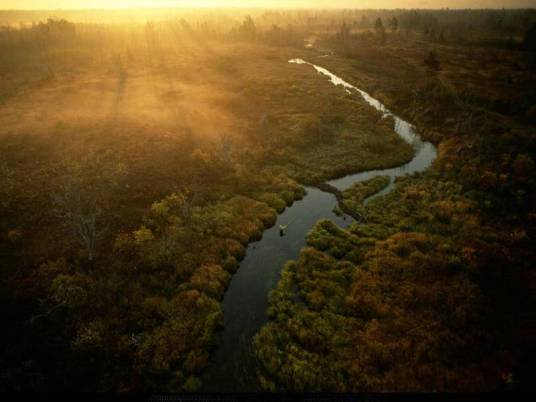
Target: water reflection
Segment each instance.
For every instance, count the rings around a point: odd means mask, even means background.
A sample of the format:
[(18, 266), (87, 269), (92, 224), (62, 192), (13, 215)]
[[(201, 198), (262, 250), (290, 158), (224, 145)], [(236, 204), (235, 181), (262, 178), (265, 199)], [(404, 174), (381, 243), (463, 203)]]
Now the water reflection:
[[(287, 261), (297, 259), (301, 248), (305, 246), (306, 237), (308, 232), (319, 219), (329, 219), (341, 227), (347, 228), (353, 220), (349, 217), (339, 217), (332, 212), (338, 202), (332, 194), (323, 192), (315, 188), (307, 188), (307, 194), (304, 199), (295, 203), (278, 216), (275, 226), (265, 231), (261, 240), (248, 246), (246, 256), (233, 278), (223, 300), (224, 318), (224, 330), (220, 333), (218, 346), (203, 377), (205, 391), (231, 392), (236, 391), (260, 391), (257, 381), (255, 361), (251, 352), (251, 341), (256, 332), (267, 322), (268, 292), (276, 287), (283, 266)], [(388, 187), (368, 198), (365, 203), (394, 189), (394, 178), (425, 170), (432, 163), (436, 156), (436, 150), (432, 143), (423, 142), (415, 131), (415, 127), (394, 114), (376, 99), (323, 68), (300, 59), (292, 59), (290, 63), (311, 65), (318, 72), (328, 77), (335, 86), (342, 86), (348, 93), (357, 92), (373, 107), (394, 119), (394, 131), (414, 147), (415, 155), (410, 162), (396, 168), (373, 170), (351, 175), (328, 182), (342, 191), (357, 182), (385, 175), (389, 176), (391, 181)]]
[[(278, 216), (276, 224), (271, 228), (265, 231), (261, 240), (248, 246), (246, 257), (240, 264), (240, 268), (233, 278), (223, 300), (224, 318), (224, 330), (220, 335), (219, 343), (203, 381), (207, 391), (254, 391), (259, 390), (254, 369), (255, 363), (249, 351), (251, 340), (254, 335), (267, 320), (266, 311), (268, 305), (267, 298), (269, 291), (275, 287), (279, 279), (281, 269), (287, 260), (297, 260), (301, 248), (305, 246), (305, 240), (308, 232), (319, 219), (328, 218), (342, 227), (347, 227), (351, 222), (350, 218), (336, 216), (332, 211), (338, 203), (332, 194), (323, 192), (315, 188), (306, 188), (307, 194), (304, 199), (295, 203)], [(280, 235), (280, 226), (287, 226), (284, 237)]]
[(414, 126), (393, 113), (378, 100), (374, 98), (364, 91), (347, 82), (324, 68), (313, 64), (301, 59), (291, 59), (288, 63), (299, 64), (303, 64), (311, 66), (319, 73), (328, 77), (333, 85), (342, 86), (348, 93), (354, 91), (360, 94), (367, 103), (382, 113), (384, 117), (392, 117), (394, 120), (394, 131), (403, 139), (407, 142), (412, 145), (415, 154), (413, 159), (409, 162), (401, 166), (393, 168), (368, 171), (346, 176), (342, 178), (330, 181), (329, 183), (339, 189), (343, 190), (351, 186), (353, 183), (371, 179), (377, 176), (389, 176), (391, 180), (389, 186), (378, 193), (365, 200), (365, 204), (372, 199), (385, 194), (392, 190), (394, 186), (394, 178), (423, 171), (430, 166), (437, 156), (437, 152), (435, 146), (428, 142), (423, 142), (420, 137), (416, 132)]

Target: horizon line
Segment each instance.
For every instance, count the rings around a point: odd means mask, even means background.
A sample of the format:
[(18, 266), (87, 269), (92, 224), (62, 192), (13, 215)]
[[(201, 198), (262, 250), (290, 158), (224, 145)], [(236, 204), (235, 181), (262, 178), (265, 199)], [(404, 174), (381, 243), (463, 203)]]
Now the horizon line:
[(158, 7), (147, 6), (131, 7), (123, 7), (105, 8), (101, 7), (89, 8), (26, 8), (12, 9), (14, 8), (4, 9), (0, 8), (0, 12), (11, 11), (38, 11), (42, 12), (47, 11), (114, 11), (141, 10), (197, 10), (204, 9), (227, 10), (237, 9), (250, 10), (276, 10), (280, 9), (291, 10), (361, 10), (365, 11), (390, 10), (447, 10), (451, 11), (468, 10), (536, 10), (536, 5), (533, 7), (517, 6), (509, 7), (462, 7), (458, 8), (442, 7), (405, 7), (380, 8), (362, 7), (319, 7), (291, 6), (279, 6), (275, 7), (259, 6), (252, 6), (248, 7), (242, 6), (198, 6), (194, 7), (188, 6)]

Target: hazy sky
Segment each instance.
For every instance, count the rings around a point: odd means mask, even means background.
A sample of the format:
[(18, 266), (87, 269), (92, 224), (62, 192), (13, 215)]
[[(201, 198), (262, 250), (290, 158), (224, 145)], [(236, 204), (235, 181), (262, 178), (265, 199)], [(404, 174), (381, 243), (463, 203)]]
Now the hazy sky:
[(115, 8), (142, 7), (207, 7), (211, 6), (226, 7), (232, 6), (249, 7), (317, 7), (394, 8), (440, 8), (444, 7), (455, 8), (483, 8), (536, 7), (536, 0), (0, 0), (0, 9), (60, 9)]

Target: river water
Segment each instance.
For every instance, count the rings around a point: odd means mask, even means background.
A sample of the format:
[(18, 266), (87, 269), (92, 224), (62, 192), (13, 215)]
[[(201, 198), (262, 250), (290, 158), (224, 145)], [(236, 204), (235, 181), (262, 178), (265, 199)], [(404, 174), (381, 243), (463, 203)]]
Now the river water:
[[(332, 212), (337, 203), (335, 196), (315, 188), (306, 187), (307, 193), (303, 199), (295, 203), (278, 216), (275, 226), (265, 231), (261, 240), (249, 244), (245, 257), (233, 278), (223, 300), (224, 318), (224, 330), (219, 334), (218, 345), (202, 378), (204, 391), (213, 392), (249, 392), (260, 391), (255, 372), (256, 364), (251, 348), (252, 338), (268, 320), (266, 316), (268, 293), (275, 288), (279, 279), (281, 270), (286, 261), (298, 259), (301, 248), (305, 246), (307, 233), (319, 219), (329, 219), (341, 227), (347, 228), (353, 221), (350, 217), (339, 217)], [(424, 170), (429, 167), (436, 157), (436, 149), (433, 144), (422, 141), (412, 125), (394, 114), (376, 99), (364, 91), (350, 84), (324, 68), (300, 59), (291, 59), (289, 63), (312, 67), (318, 73), (327, 77), (333, 85), (340, 86), (348, 93), (358, 93), (371, 106), (394, 119), (394, 131), (402, 138), (413, 146), (414, 158), (409, 162), (396, 168), (366, 171), (344, 177), (328, 182), (342, 191), (357, 182), (368, 180), (378, 176), (389, 176), (391, 180), (389, 186), (368, 198), (365, 203), (376, 197), (387, 193), (393, 189), (395, 178)], [(289, 225), (283, 238), (279, 235), (279, 225)]]

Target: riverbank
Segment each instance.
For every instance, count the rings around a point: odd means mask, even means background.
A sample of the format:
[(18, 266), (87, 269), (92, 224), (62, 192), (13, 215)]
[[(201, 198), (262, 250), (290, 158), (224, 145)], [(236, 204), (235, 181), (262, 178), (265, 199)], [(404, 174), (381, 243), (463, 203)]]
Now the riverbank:
[[(303, 35), (326, 24), (346, 19), (345, 11), (321, 14), (313, 26), (288, 14), (289, 28), (263, 27), (254, 36), (238, 22), (221, 19), (221, 35), (194, 21), (87, 25), (54, 20), (0, 32), (0, 123), (0, 304), (6, 323), (0, 352), (2, 389), (31, 391), (182, 392), (199, 390), (211, 357), (222, 363), (212, 389), (249, 388), (257, 365), (240, 364), (250, 357), (251, 338), (270, 313), (273, 320), (259, 336), (267, 342), (255, 346), (265, 368), (260, 374), (266, 389), (396, 389), (399, 383), (417, 389), (490, 389), (494, 384), (525, 383), (533, 371), (516, 366), (519, 357), (534, 361), (526, 346), (532, 344), (533, 300), (521, 285), (535, 283), (531, 270), (535, 219), (533, 126), (528, 125), (534, 82), (519, 50), (472, 49), (447, 37), (448, 43), (393, 33), (383, 46), (368, 35), (332, 35), (330, 56), (303, 47)], [(312, 66), (290, 65), (286, 61), (298, 56), (336, 72), (418, 125), (427, 139), (441, 145), (434, 169), (406, 180), (399, 177), (424, 170), (437, 155), (432, 144), (407, 143), (393, 132), (393, 119), (368, 104), (360, 92), (338, 87)], [(376, 176), (389, 176), (389, 184), (362, 206), (348, 200), (346, 209), (367, 219), (350, 227), (351, 219), (336, 215), (337, 197), (311, 187), (305, 199), (301, 184), (328, 183), (340, 199), (359, 195), (341, 193), (357, 179), (364, 182)], [(265, 300), (285, 264), (284, 276), (293, 287)], [(439, 62), (424, 64), (431, 46), (437, 45)], [(239, 336), (247, 354), (236, 359), (232, 351)], [(465, 22), (487, 13), (465, 14)], [(309, 249), (300, 257), (308, 232)], [(288, 228), (282, 238), (278, 225)]]
[[(284, 226), (292, 225), (288, 232), (279, 232), (279, 242), (276, 230), (271, 230), (260, 242), (249, 247), (246, 256), (224, 297), (225, 321), (219, 347), (204, 377), (206, 391), (258, 391), (268, 383), (262, 376), (258, 382), (254, 375), (258, 368), (251, 349), (252, 336), (267, 322), (266, 310), (268, 306), (267, 294), (276, 284), (283, 263), (297, 256), (299, 251), (305, 244), (305, 235), (313, 224), (326, 218), (345, 228), (351, 221), (346, 220), (340, 209), (348, 211), (348, 215), (362, 221), (365, 216), (352, 207), (388, 187), (395, 178), (417, 171), (426, 169), (433, 161), (436, 155), (434, 146), (423, 143), (411, 125), (389, 111), (376, 100), (361, 90), (345, 82), (327, 70), (299, 59), (289, 61), (296, 64), (308, 64), (329, 78), (332, 85), (344, 87), (349, 95), (353, 92), (364, 99), (370, 107), (379, 111), (392, 125), (394, 132), (413, 147), (415, 154), (411, 161), (393, 169), (374, 170), (358, 173), (344, 177), (335, 182), (340, 186), (341, 182), (353, 183), (351, 187), (342, 191), (328, 183), (318, 183), (318, 188), (326, 193), (310, 188), (303, 202), (288, 210), (290, 216), (281, 219), (291, 219)], [(293, 299), (295, 303), (302, 304), (301, 297)], [(285, 271), (293, 264), (285, 264)]]
[[(294, 179), (301, 178), (304, 183), (336, 177), (346, 172), (399, 165), (412, 158), (412, 148), (392, 132), (389, 121), (359, 97), (341, 92), (321, 76), (287, 65), (296, 49), (255, 44), (209, 40), (202, 45), (186, 36), (180, 53), (167, 50), (177, 48), (176, 37), (162, 37), (162, 48), (134, 48), (128, 51), (112, 39), (123, 34), (115, 30), (95, 27), (67, 40), (47, 43), (63, 56), (51, 60), (30, 38), (20, 50), (17, 69), (7, 58), (2, 66), (13, 85), (26, 84), (3, 97), (0, 109), (1, 130), (0, 197), (0, 253), (2, 300), (10, 326), (4, 334), (3, 371), (7, 384), (34, 390), (167, 391), (196, 391), (217, 341), (216, 334), (226, 319), (222, 312), (222, 299), (241, 260), (255, 254), (245, 250), (270, 233), (285, 246), (296, 229), (296, 243), (266, 282), (275, 284), (280, 267), (304, 245), (306, 233), (320, 217), (331, 216), (336, 198), (311, 187), (311, 196), (302, 201), (303, 189)], [(281, 221), (301, 203), (322, 213), (297, 222)], [(102, 34), (110, 39), (97, 58), (77, 56), (92, 54), (95, 35)], [(8, 38), (40, 33), (29, 29), (7, 33)], [(289, 236), (279, 239), (278, 224), (289, 225)], [(146, 34), (143, 27), (134, 27), (128, 38)], [(342, 225), (351, 221), (332, 215)], [(260, 261), (268, 261), (274, 256), (269, 252)], [(319, 211), (317, 202), (330, 207)], [(43, 341), (41, 333), (53, 333)], [(257, 308), (264, 316), (266, 305)]]
[[(371, 70), (361, 71), (367, 52), (383, 63), (382, 49), (356, 50), (361, 59), (360, 63), (338, 56), (323, 58), (332, 69), (344, 64), (345, 79), (366, 82), (369, 76), (374, 79), (378, 94), (390, 93), (393, 106), (399, 102), (415, 108), (404, 113), (415, 116), (426, 137), (440, 143), (437, 163), (426, 173), (399, 179), (393, 192), (370, 201), (365, 207), (352, 205), (360, 214), (364, 210), (368, 220), (355, 222), (346, 231), (327, 221), (318, 223), (310, 233), (298, 260), (286, 265), (277, 288), (270, 296), (270, 321), (255, 338), (256, 355), (262, 363), (259, 378), (265, 389), (291, 391), (478, 391), (503, 389), (527, 377), (529, 362), (524, 352), (532, 353), (529, 341), (521, 336), (523, 325), (518, 316), (527, 306), (529, 289), (521, 282), (532, 271), (528, 262), (535, 260), (528, 243), (534, 228), (533, 212), (527, 203), (534, 198), (534, 186), (525, 169), (533, 171), (534, 165), (525, 147), (531, 129), (485, 110), (473, 111), (470, 105), (450, 105), (446, 112), (441, 108), (459, 97), (436, 89), (448, 87), (444, 79), (440, 82), (434, 73), (411, 67), (403, 57), (395, 59), (386, 69), (413, 75), (410, 84), (425, 73), (424, 85), (416, 85), (419, 96), (411, 103), (406, 102), (411, 88), (401, 85), (395, 93), (388, 85), (392, 81)], [(497, 169), (499, 133), (511, 131), (510, 148), (501, 148), (505, 162)], [(452, 120), (443, 132), (438, 127), (447, 119), (458, 121), (472, 115), (479, 124), (458, 125), (455, 133)], [(506, 203), (498, 213), (500, 202)]]

